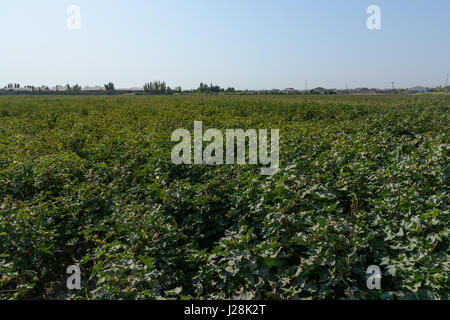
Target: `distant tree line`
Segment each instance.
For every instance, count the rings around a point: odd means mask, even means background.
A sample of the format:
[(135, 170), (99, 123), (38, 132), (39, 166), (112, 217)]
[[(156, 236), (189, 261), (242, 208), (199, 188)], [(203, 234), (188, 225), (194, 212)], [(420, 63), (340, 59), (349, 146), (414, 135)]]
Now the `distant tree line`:
[[(172, 88), (163, 81), (159, 81), (146, 82), (141, 88), (117, 89), (112, 81), (104, 85), (104, 88), (98, 87), (82, 89), (80, 85), (76, 84), (72, 86), (68, 84), (65, 86), (57, 86), (51, 89), (46, 85), (38, 87), (26, 85), (23, 89), (19, 83), (10, 83), (6, 85), (2, 91), (0, 88), (0, 94), (34, 94), (38, 95), (57, 94), (65, 95), (80, 94), (89, 94), (93, 95), (110, 94), (126, 94), (130, 93), (140, 95), (145, 94), (154, 95), (191, 94), (208, 94), (212, 95), (221, 94), (254, 95), (275, 95), (296, 94), (319, 95), (350, 94), (354, 93), (365, 94), (391, 94), (395, 93), (406, 94), (414, 91), (410, 89), (374, 89), (363, 88), (340, 90), (332, 89), (328, 89), (320, 87), (306, 91), (301, 91), (290, 88), (282, 90), (277, 89), (265, 90), (236, 90), (232, 87), (222, 88), (218, 85), (208, 84), (201, 82), (197, 88), (188, 90), (184, 90), (179, 86)], [(448, 92), (450, 87), (446, 86), (440, 86), (433, 88), (423, 88), (428, 92)]]
[(72, 87), (68, 84), (66, 86), (66, 91), (73, 93), (77, 93), (75, 94), (81, 93), (82, 89), (80, 85), (77, 84)]
[(149, 82), (143, 85), (144, 92), (152, 94), (171, 94), (174, 92), (173, 91), (170, 87), (166, 85), (165, 81), (152, 81), (154, 82)]
[(213, 86), (211, 83), (208, 87), (208, 85), (202, 82), (199, 86), (195, 91), (199, 93), (204, 93), (211, 94), (223, 92), (231, 93), (235, 92), (235, 89), (231, 87), (230, 87), (226, 89), (219, 87), (221, 86), (215, 85)]
[(231, 93), (235, 92), (235, 89), (230, 87), (231, 88), (224, 89), (219, 86), (210, 84), (209, 86), (202, 82), (197, 89), (189, 90), (184, 90), (179, 86), (172, 89), (171, 87), (167, 86), (165, 81), (155, 81), (144, 84), (143, 88), (145, 93), (150, 94), (179, 94), (183, 93), (188, 94), (198, 93), (207, 94), (217, 94), (222, 92)]

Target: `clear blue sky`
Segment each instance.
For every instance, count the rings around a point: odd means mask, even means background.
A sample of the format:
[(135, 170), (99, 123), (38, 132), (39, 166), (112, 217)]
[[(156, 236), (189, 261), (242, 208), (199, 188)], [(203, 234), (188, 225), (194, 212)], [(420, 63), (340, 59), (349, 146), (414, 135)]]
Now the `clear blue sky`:
[[(165, 80), (170, 86), (197, 87), (200, 82), (213, 83), (225, 87), (263, 89), (292, 87), (302, 89), (306, 78), (311, 88), (319, 86), (336, 88), (355, 87), (388, 87), (394, 79), (399, 87), (443, 85), (450, 68), (450, 0), (240, 0), (38, 0), (11, 0), (2, 2), (0, 8), (1, 45), (0, 56), (0, 87), (15, 81), (22, 85), (61, 84), (102, 85), (111, 80), (119, 87), (139, 86), (148, 81)], [(382, 30), (371, 31), (366, 28), (366, 9), (371, 3), (381, 7)], [(73, 3), (81, 8), (81, 30), (72, 31), (67, 28), (67, 7)]]

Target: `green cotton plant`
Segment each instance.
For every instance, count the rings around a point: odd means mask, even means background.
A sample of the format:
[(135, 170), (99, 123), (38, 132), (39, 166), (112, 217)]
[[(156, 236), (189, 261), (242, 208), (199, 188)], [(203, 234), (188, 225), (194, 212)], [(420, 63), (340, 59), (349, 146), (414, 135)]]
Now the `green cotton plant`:
[[(449, 141), (449, 95), (313, 96), (232, 96), (151, 96), (50, 96), (26, 97), (4, 96), (0, 98), (0, 299), (375, 299), (449, 299)], [(191, 128), (194, 121), (202, 121), (204, 128), (280, 129), (280, 169), (274, 176), (262, 176), (257, 165), (176, 165), (171, 162), (171, 133), (178, 128)], [(66, 286), (66, 268), (79, 264), (82, 276), (82, 289), (70, 291)], [(381, 272), (381, 288), (373, 291), (367, 287), (367, 267), (377, 265)]]

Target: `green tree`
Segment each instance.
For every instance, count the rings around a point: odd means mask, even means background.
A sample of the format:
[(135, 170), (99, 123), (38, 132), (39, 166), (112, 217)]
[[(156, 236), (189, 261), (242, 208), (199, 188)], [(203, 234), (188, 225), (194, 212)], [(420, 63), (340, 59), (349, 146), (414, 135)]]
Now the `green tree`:
[(109, 84), (105, 84), (105, 90), (111, 92), (115, 90), (114, 84), (111, 82), (107, 83)]
[(81, 93), (82, 88), (81, 87), (81, 86), (77, 84), (73, 86), (72, 91), (75, 93)]

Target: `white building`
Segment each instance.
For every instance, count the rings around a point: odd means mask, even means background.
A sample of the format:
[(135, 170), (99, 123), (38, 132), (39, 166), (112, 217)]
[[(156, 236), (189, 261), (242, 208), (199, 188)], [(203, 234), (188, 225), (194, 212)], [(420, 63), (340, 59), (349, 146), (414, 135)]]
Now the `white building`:
[(100, 86), (95, 86), (91, 87), (87, 86), (83, 88), (82, 91), (88, 91), (86, 92), (93, 91), (104, 91), (105, 89), (104, 87)]

